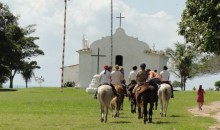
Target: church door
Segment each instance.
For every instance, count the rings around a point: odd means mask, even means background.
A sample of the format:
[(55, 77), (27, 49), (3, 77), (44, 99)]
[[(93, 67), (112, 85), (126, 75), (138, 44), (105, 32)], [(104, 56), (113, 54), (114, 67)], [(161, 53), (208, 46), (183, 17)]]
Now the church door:
[(116, 58), (115, 63), (116, 65), (123, 66), (123, 56), (119, 55), (116, 55), (116, 56), (115, 60)]

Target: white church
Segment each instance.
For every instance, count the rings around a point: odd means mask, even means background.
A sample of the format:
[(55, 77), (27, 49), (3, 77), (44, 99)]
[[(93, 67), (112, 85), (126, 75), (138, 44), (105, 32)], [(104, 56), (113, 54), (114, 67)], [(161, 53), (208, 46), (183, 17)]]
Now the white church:
[(112, 43), (111, 40), (111, 36), (102, 37), (102, 38), (95, 41), (89, 45), (88, 41), (84, 34), (82, 42), (82, 49), (78, 50), (79, 58), (79, 64), (69, 66), (65, 66), (64, 71), (64, 84), (68, 81), (74, 81), (77, 87), (82, 88), (88, 88), (94, 76), (102, 71), (105, 64), (114, 66), (116, 64), (124, 68), (125, 74), (125, 79), (127, 82), (129, 73), (132, 69), (132, 66), (136, 65), (139, 69), (140, 63), (145, 63), (147, 68), (153, 70), (157, 69), (159, 73), (162, 70), (163, 66), (167, 64), (169, 58), (165, 54), (165, 52), (161, 51), (155, 51), (154, 47), (151, 50), (148, 44), (138, 39), (131, 36), (128, 36), (123, 28), (118, 27), (112, 37)]

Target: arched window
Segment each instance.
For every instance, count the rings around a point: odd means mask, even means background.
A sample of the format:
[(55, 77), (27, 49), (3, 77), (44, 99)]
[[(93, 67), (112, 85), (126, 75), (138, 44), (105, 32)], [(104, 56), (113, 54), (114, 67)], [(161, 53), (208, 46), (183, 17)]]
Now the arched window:
[(123, 66), (123, 56), (119, 55), (117, 55), (115, 59), (116, 59), (115, 61), (115, 65), (116, 64), (120, 66)]

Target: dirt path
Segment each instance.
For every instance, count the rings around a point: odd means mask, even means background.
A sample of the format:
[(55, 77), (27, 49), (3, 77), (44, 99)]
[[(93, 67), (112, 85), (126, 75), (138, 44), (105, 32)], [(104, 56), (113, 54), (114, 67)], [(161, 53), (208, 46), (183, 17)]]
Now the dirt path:
[(194, 107), (187, 110), (195, 115), (193, 116), (206, 116), (211, 117), (215, 119), (216, 119), (217, 123), (212, 125), (213, 126), (210, 126), (208, 130), (220, 130), (220, 101), (216, 101), (218, 102), (214, 102), (209, 105), (205, 105), (201, 108), (204, 110), (200, 111), (199, 111), (197, 107)]

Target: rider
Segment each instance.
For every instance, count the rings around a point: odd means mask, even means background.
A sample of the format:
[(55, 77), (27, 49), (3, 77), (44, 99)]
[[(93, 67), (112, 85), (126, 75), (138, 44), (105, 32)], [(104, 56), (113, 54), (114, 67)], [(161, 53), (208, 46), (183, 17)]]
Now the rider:
[(137, 71), (137, 66), (133, 66), (132, 69), (132, 71), (130, 72), (128, 77), (129, 85), (132, 83), (136, 84), (136, 77), (138, 72)]
[[(111, 86), (114, 94), (118, 97), (120, 95), (116, 92), (115, 88), (111, 83), (110, 76), (111, 74), (108, 69), (109, 69), (108, 66), (109, 65), (104, 65), (104, 69), (100, 74), (100, 86), (103, 85), (107, 85)], [(94, 96), (95, 99), (97, 99), (97, 90)]]
[(146, 65), (147, 64), (143, 63), (140, 65), (141, 70), (138, 71), (136, 78), (137, 85), (135, 86), (132, 92), (135, 93), (136, 90), (138, 86), (142, 86), (141, 85), (145, 84), (146, 80), (148, 76), (146, 69), (145, 71)]
[(170, 72), (169, 74), (167, 66), (164, 66), (163, 69), (164, 70), (160, 72), (161, 78), (162, 83), (165, 83), (170, 85), (171, 87), (171, 91), (172, 93), (171, 98), (174, 98), (173, 91), (173, 87), (169, 80), (170, 76)]
[(123, 80), (123, 76), (121, 72), (119, 70), (119, 66), (117, 65), (115, 65), (115, 70), (111, 72), (111, 77), (110, 75), (111, 79), (110, 77), (111, 81), (111, 83), (114, 85), (122, 85), (121, 82)]
[(155, 86), (153, 87), (157, 90), (155, 91), (157, 94), (158, 89), (158, 85), (161, 84), (161, 79), (159, 74), (157, 74), (157, 70), (151, 71), (153, 70), (148, 69), (147, 71), (149, 71), (149, 75), (148, 80), (150, 85)]

